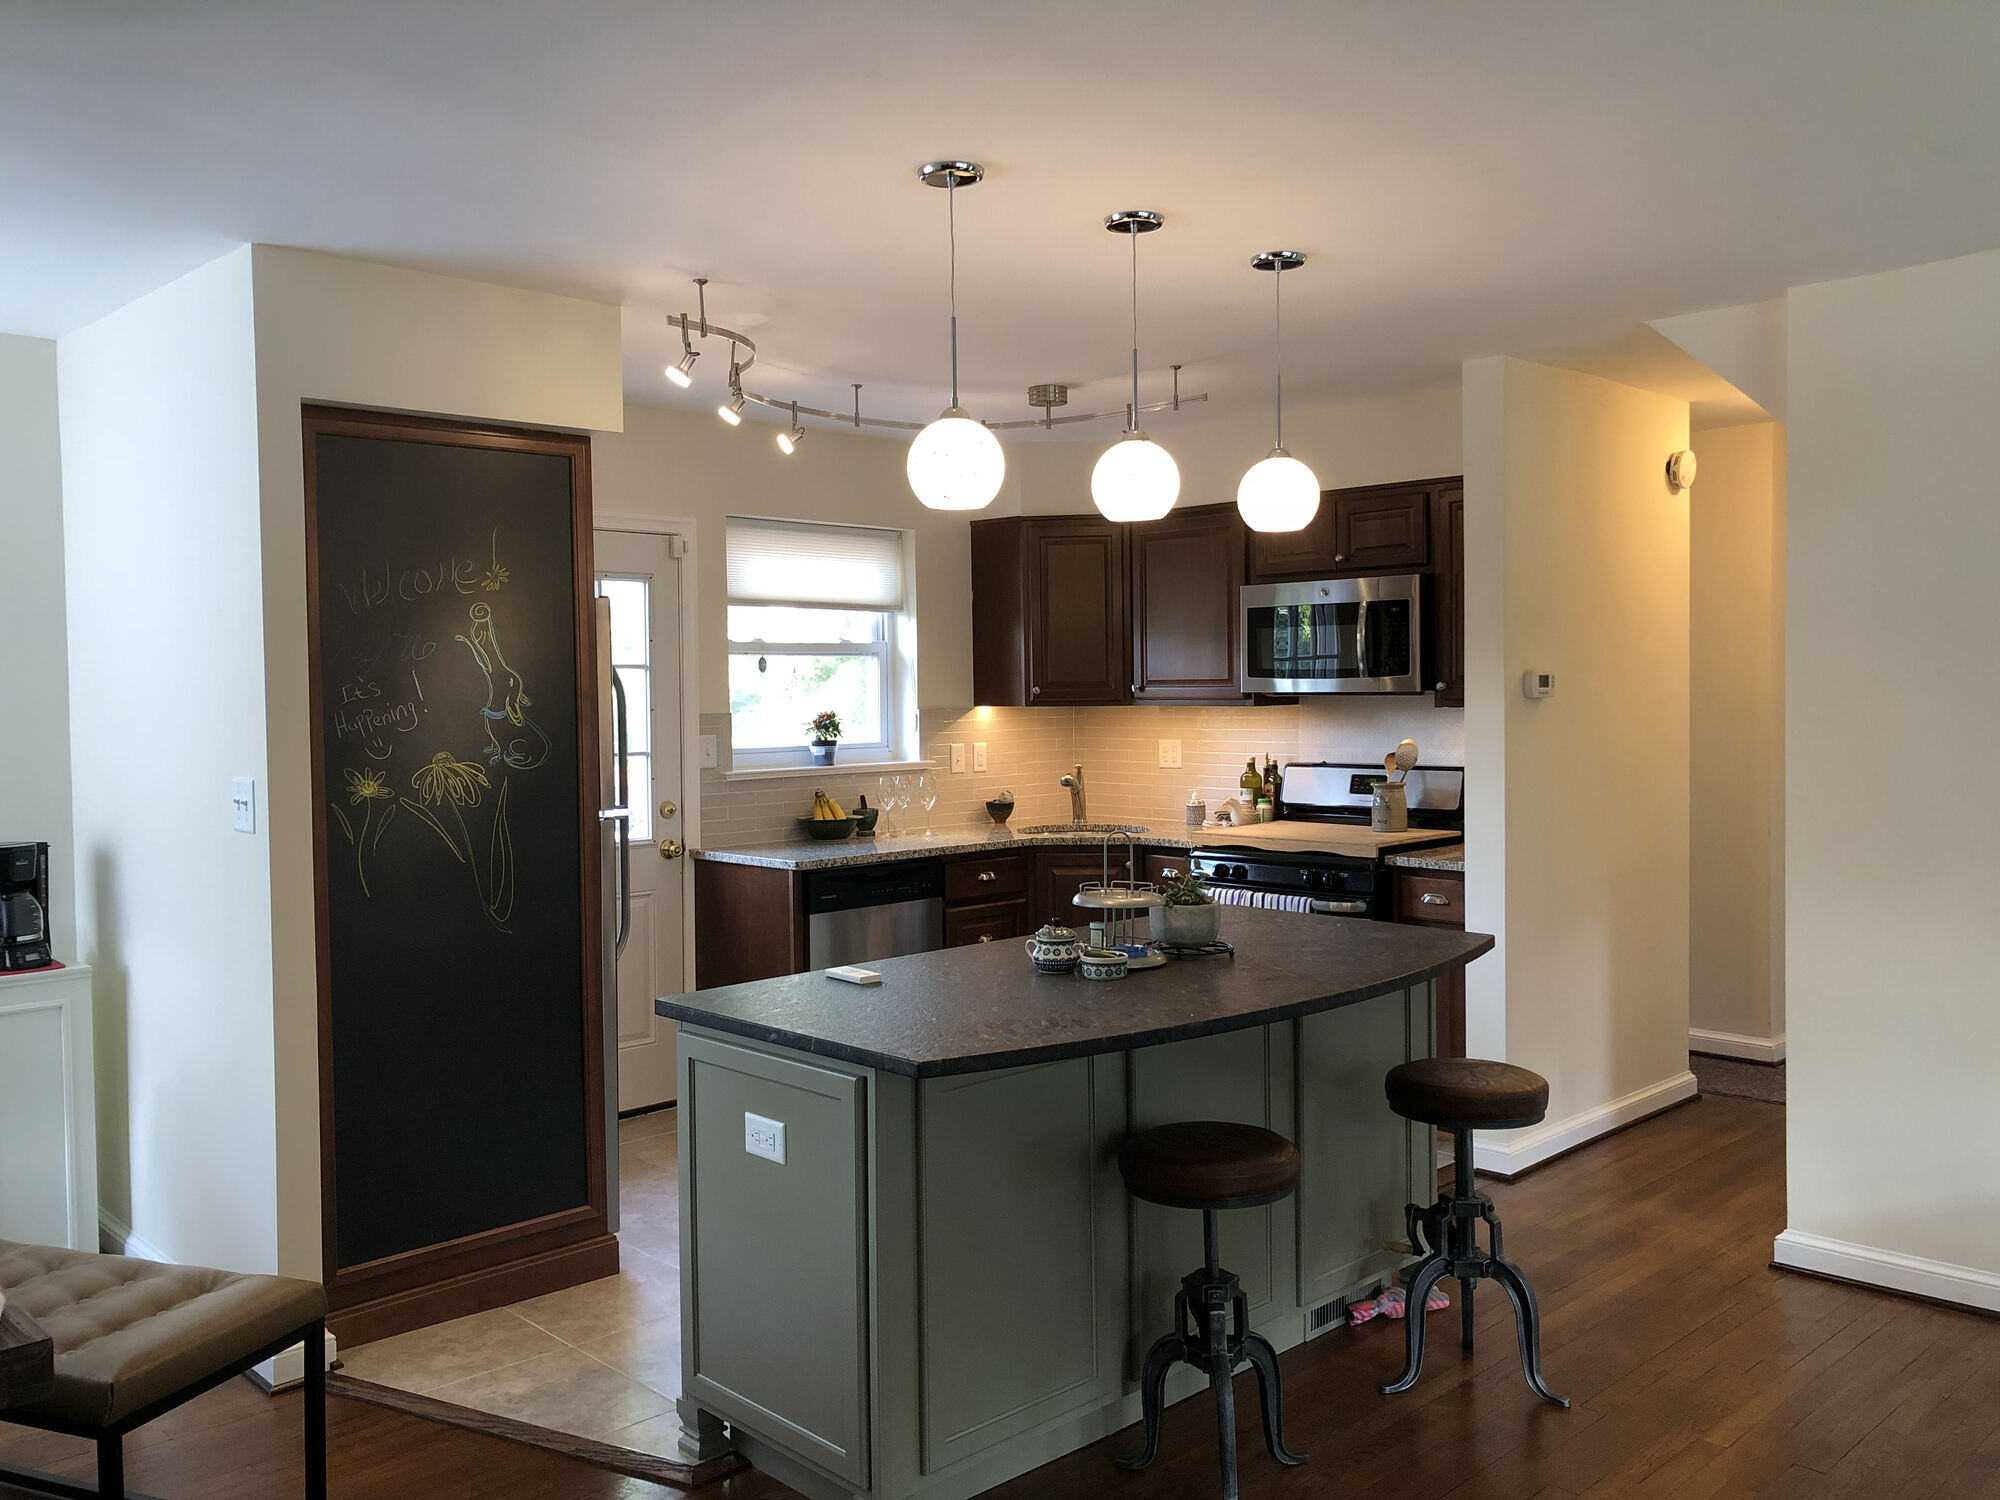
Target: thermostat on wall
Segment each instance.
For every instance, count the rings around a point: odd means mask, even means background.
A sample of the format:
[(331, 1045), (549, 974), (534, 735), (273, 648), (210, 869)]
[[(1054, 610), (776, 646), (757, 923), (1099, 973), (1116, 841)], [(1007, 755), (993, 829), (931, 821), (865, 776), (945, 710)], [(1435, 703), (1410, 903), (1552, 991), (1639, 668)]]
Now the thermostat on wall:
[(1546, 699), (1552, 696), (1555, 689), (1554, 673), (1530, 670), (1523, 674), (1522, 689), (1524, 696), (1529, 699)]

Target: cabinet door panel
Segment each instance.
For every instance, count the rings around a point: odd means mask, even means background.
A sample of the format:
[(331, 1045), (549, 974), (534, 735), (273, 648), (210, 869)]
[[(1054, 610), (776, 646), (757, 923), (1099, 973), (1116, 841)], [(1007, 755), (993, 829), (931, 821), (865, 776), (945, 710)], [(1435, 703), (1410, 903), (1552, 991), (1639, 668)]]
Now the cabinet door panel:
[(1251, 533), (1251, 581), (1260, 582), (1333, 577), (1340, 567), (1336, 559), (1340, 549), (1335, 532), (1334, 503), (1337, 491), (1323, 492), (1319, 511), (1305, 528), (1291, 533)]
[(1428, 486), (1339, 492), (1334, 497), (1335, 528), (1338, 541), (1337, 569), (1342, 572), (1373, 571), (1391, 568), (1420, 569), (1429, 564), (1429, 509), (1431, 492)]
[(1124, 537), (1122, 528), (1107, 524), (1031, 522), (1028, 555), (1030, 574), (1030, 702), (1038, 704), (1097, 704), (1121, 702), (1128, 698)]
[(1027, 902), (1022, 899), (982, 905), (947, 908), (944, 920), (945, 947), (954, 947), (1023, 937)]
[(1436, 706), (1464, 706), (1464, 492), (1462, 483), (1453, 483), (1439, 490), (1437, 509), (1439, 520), (1439, 558), (1435, 594), (1437, 599)]
[[(1029, 913), (1036, 927), (1051, 919), (1081, 931), (1089, 920), (1089, 914), (1074, 905), (1074, 897), (1086, 882), (1102, 880), (1103, 871), (1101, 851), (1092, 848), (1086, 853), (1058, 850), (1044, 850), (1038, 855), (1035, 898)], [(1113, 878), (1123, 878), (1123, 862), (1113, 861)]]
[(1177, 513), (1162, 520), (1134, 525), (1131, 533), (1134, 696), (1145, 701), (1237, 701), (1242, 697), (1237, 684), (1238, 595), (1244, 567), (1244, 531), (1239, 514), (1230, 507)]
[(1030, 856), (1024, 854), (985, 856), (948, 862), (945, 868), (945, 898), (948, 904), (969, 903), (987, 904), (997, 900), (1018, 898), (1027, 895), (1030, 881)]

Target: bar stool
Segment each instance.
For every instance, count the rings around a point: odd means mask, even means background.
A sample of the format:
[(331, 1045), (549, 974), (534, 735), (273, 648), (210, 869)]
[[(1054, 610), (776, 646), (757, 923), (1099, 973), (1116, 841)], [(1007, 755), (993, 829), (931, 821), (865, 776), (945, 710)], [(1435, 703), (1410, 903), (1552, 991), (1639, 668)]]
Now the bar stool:
[[(1490, 1198), (1474, 1186), (1472, 1135), (1475, 1129), (1513, 1129), (1539, 1123), (1546, 1115), (1549, 1087), (1545, 1079), (1525, 1068), (1491, 1060), (1428, 1058), (1401, 1064), (1386, 1075), (1385, 1090), (1390, 1108), (1403, 1118), (1452, 1132), (1454, 1139), (1454, 1187), (1427, 1210), (1407, 1204), (1406, 1219), (1411, 1244), (1426, 1251), (1406, 1291), (1407, 1365), (1400, 1378), (1379, 1388), (1386, 1395), (1409, 1390), (1418, 1379), (1424, 1351), (1426, 1297), (1437, 1282), (1450, 1275), (1461, 1283), (1462, 1347), (1469, 1352), (1474, 1346), (1474, 1286), (1479, 1279), (1494, 1279), (1507, 1292), (1516, 1314), (1519, 1348), (1528, 1385), (1542, 1399), (1566, 1410), (1571, 1403), (1550, 1391), (1541, 1373), (1539, 1313), (1533, 1290), (1521, 1270), (1503, 1257), (1501, 1225)], [(1488, 1224), (1490, 1251), (1477, 1248), (1477, 1223)]]
[(1177, 1361), (1207, 1373), (1217, 1406), (1224, 1500), (1238, 1497), (1233, 1373), (1246, 1360), (1256, 1369), (1265, 1442), (1273, 1457), (1286, 1466), (1304, 1463), (1304, 1456), (1290, 1452), (1283, 1442), (1280, 1375), (1274, 1346), (1248, 1327), (1247, 1301), (1237, 1277), (1220, 1266), (1217, 1212), (1272, 1203), (1292, 1193), (1300, 1174), (1299, 1152), (1289, 1140), (1274, 1132), (1242, 1123), (1177, 1122), (1137, 1132), (1126, 1139), (1118, 1157), (1121, 1174), (1132, 1196), (1166, 1207), (1201, 1211), (1206, 1263), (1183, 1278), (1175, 1300), (1176, 1329), (1151, 1346), (1141, 1374), (1145, 1445), (1140, 1453), (1116, 1459), (1120, 1466), (1135, 1470), (1147, 1467), (1159, 1456), (1166, 1376)]

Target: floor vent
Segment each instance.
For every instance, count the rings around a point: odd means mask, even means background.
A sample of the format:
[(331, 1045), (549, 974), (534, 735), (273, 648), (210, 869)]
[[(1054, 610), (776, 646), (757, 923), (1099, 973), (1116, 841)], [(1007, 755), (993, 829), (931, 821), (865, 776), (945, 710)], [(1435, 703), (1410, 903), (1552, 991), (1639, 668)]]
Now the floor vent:
[(1337, 1299), (1309, 1311), (1306, 1320), (1306, 1336), (1309, 1338), (1340, 1322), (1343, 1315), (1345, 1303)]

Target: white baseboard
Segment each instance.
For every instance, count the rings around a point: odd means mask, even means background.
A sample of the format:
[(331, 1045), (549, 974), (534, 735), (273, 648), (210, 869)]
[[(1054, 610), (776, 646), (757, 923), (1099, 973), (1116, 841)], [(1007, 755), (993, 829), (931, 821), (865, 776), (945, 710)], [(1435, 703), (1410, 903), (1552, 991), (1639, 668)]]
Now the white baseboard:
[[(139, 1236), (107, 1210), (99, 1209), (100, 1244), (104, 1252), (173, 1265), (173, 1259)], [(254, 1367), (247, 1373), (269, 1394), (302, 1383), (304, 1376), (304, 1346), (301, 1342)], [(332, 1331), (325, 1333), (324, 1367), (331, 1368), (337, 1361), (337, 1341)]]
[(1989, 1312), (2000, 1312), (2000, 1274), (1788, 1229), (1775, 1239), (1773, 1258), (1778, 1265)]
[(1771, 1064), (1784, 1061), (1786, 1054), (1786, 1035), (1781, 1033), (1771, 1038), (1716, 1031), (1691, 1027), (1688, 1034), (1690, 1051)]
[(1696, 1096), (1698, 1087), (1692, 1072), (1684, 1072), (1590, 1110), (1499, 1139), (1487, 1134), (1474, 1137), (1475, 1169), (1508, 1178), (1578, 1146)]
[(129, 1227), (107, 1210), (100, 1208), (98, 1219), (100, 1248), (107, 1253), (168, 1264), (175, 1264), (172, 1258), (132, 1231)]

